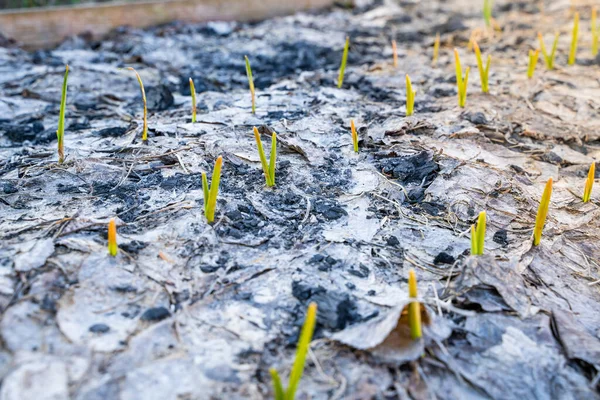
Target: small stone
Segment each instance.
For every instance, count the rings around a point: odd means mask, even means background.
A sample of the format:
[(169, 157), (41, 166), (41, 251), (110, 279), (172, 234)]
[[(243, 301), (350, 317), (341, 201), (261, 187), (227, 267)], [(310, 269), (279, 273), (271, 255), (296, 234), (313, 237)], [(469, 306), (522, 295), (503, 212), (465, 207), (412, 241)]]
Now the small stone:
[(160, 321), (171, 316), (170, 312), (164, 307), (154, 307), (156, 308), (151, 308), (147, 310), (142, 314), (141, 319), (143, 321)]
[(107, 332), (110, 331), (110, 327), (107, 325), (103, 323), (98, 323), (89, 327), (89, 331), (93, 333), (97, 333), (102, 334)]

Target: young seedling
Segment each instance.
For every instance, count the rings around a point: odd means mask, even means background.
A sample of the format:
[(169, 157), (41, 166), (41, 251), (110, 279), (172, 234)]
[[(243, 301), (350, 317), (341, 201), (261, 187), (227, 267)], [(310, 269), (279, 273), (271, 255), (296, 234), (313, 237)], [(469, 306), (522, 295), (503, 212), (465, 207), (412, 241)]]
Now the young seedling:
[(554, 61), (556, 53), (557, 46), (558, 44), (559, 34), (560, 33), (556, 32), (555, 37), (553, 44), (551, 53), (548, 54), (545, 46), (542, 34), (538, 32), (538, 38), (543, 56), (548, 70), (552, 70), (554, 67)]
[(583, 202), (589, 202), (591, 197), (592, 190), (595, 176), (595, 162), (592, 162), (591, 166), (590, 167), (586, 181), (585, 186), (583, 197)]
[(61, 164), (64, 162), (64, 140), (65, 118), (65, 114), (67, 94), (67, 85), (69, 69), (69, 65), (66, 65), (62, 88), (61, 100), (60, 107), (58, 125), (57, 133), (58, 149), (58, 163)]
[(421, 316), (420, 303), (416, 300), (418, 296), (416, 275), (414, 269), (409, 269), (409, 296), (413, 301), (410, 302), (408, 307), (409, 325), (411, 334), (411, 338), (414, 340), (420, 339), (422, 336), (422, 331)]
[(477, 226), (471, 224), (471, 255), (484, 255), (484, 248), (486, 225), (486, 212), (482, 211), (479, 215), (477, 223)]
[(349, 37), (346, 37), (346, 40), (343, 52), (342, 59), (339, 72), (338, 79), (337, 87), (340, 88), (342, 87), (347, 60), (350, 42)]
[(108, 225), (108, 250), (110, 255), (114, 257), (117, 255), (118, 251), (117, 239), (117, 235), (116, 224), (114, 218), (111, 218)]
[(196, 94), (194, 83), (191, 77), (189, 79), (190, 88), (192, 103), (192, 123), (196, 122), (197, 115), (197, 111)]
[(592, 10), (591, 19), (592, 46), (592, 56), (596, 57), (598, 53), (599, 33), (597, 23), (597, 8), (593, 6)]
[(569, 65), (571, 65), (575, 64), (575, 57), (577, 53), (577, 39), (579, 36), (579, 13), (577, 12), (575, 13), (575, 17), (573, 20), (573, 32), (571, 36), (571, 48), (569, 51)]
[(208, 180), (205, 172), (202, 172), (202, 184), (204, 196), (204, 204), (205, 216), (208, 222), (211, 223), (214, 221), (214, 216), (216, 208), (216, 204), (219, 187), (221, 172), (222, 162), (222, 156), (219, 156), (217, 159), (213, 170), (212, 181), (209, 188)]
[(491, 0), (484, 0), (483, 7), (483, 15), (485, 22), (485, 23), (488, 28), (491, 27), (492, 23), (492, 15), (493, 1)]
[(537, 213), (535, 226), (533, 236), (533, 245), (536, 246), (540, 244), (542, 233), (543, 227), (544, 227), (549, 207), (552, 190), (553, 179), (549, 178), (546, 184), (540, 203)]
[(535, 70), (539, 56), (539, 49), (534, 50), (536, 51), (530, 50), (529, 53), (529, 60), (527, 76), (529, 80), (530, 79), (533, 78)]
[(462, 70), (459, 54), (456, 48), (454, 50), (455, 58), (456, 78), (457, 82), (458, 98), (458, 103), (459, 107), (464, 108), (466, 104), (468, 81), (470, 67), (466, 68), (464, 77), (463, 79)]
[(397, 44), (395, 40), (392, 40), (393, 59), (393, 66), (395, 69), (398, 65), (398, 59), (397, 48)]
[(359, 141), (357, 131), (355, 125), (354, 120), (352, 120), (350, 121), (351, 129), (352, 139), (355, 153), (359, 153), (359, 149), (358, 145)]
[(439, 55), (440, 43), (440, 36), (439, 31), (437, 34), (436, 32), (436, 37), (434, 43), (433, 54), (432, 65), (436, 65), (438, 60)]
[(274, 368), (269, 369), (273, 381), (275, 396), (275, 400), (294, 400), (296, 392), (304, 370), (306, 357), (316, 324), (317, 304), (311, 303), (308, 307), (304, 323), (299, 338), (296, 355), (289, 379), (287, 390), (284, 390), (279, 374)]
[(148, 129), (147, 116), (147, 103), (145, 91), (143, 83), (141, 77), (137, 71), (131, 67), (126, 68), (134, 72), (138, 81), (141, 91), (143, 103), (143, 124), (142, 139), (143, 143), (147, 143), (147, 133)]
[(275, 186), (275, 176), (276, 154), (276, 134), (274, 131), (271, 138), (271, 148), (270, 159), (268, 163), (267, 162), (262, 143), (258, 129), (255, 127), (253, 128), (254, 136), (256, 141), (260, 159), (265, 177), (267, 187), (271, 187)]
[(474, 42), (474, 48), (476, 55), (478, 68), (480, 75), (482, 91), (484, 93), (489, 93), (489, 72), (491, 61), (491, 55), (488, 55), (486, 65), (484, 69), (480, 48), (475, 40)]
[(251, 94), (252, 108), (252, 112), (254, 115), (256, 110), (255, 97), (255, 90), (252, 72), (249, 60), (247, 56), (245, 56), (245, 63), (247, 76), (249, 84), (249, 89)]
[(416, 93), (417, 92), (412, 89), (412, 84), (409, 76), (407, 73), (406, 78), (406, 116), (410, 116), (413, 115), (414, 108), (414, 104)]

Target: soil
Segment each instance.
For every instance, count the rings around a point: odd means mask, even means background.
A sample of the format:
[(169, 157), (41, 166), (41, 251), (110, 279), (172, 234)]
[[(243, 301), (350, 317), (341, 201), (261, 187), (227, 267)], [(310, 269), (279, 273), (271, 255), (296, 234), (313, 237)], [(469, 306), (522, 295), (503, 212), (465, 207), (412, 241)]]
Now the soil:
[[(269, 367), (277, 368), (286, 383), (307, 304), (318, 303), (318, 323), (297, 398), (304, 399), (599, 399), (600, 361), (600, 191), (598, 182), (589, 203), (580, 201), (588, 168), (600, 159), (600, 104), (599, 59), (591, 56), (590, 6), (576, 2), (582, 20), (576, 65), (566, 65), (574, 10), (569, 1), (495, 1), (494, 16), (501, 30), (486, 29), (480, 8), (465, 0), (429, 1), (368, 1), (254, 23), (169, 24), (146, 30), (119, 28), (100, 42), (77, 36), (50, 50), (27, 52), (9, 43), (0, 48), (0, 365), (0, 399), (272, 399)], [(406, 334), (407, 275), (410, 268), (416, 269), (425, 325), (424, 338), (414, 342)], [(214, 225), (204, 219), (201, 172), (209, 174), (219, 154), (225, 159)], [(259, 127), (266, 148), (272, 131), (279, 137), (275, 188), (266, 187), (251, 127)], [(533, 79), (526, 78), (529, 49), (536, 49), (539, 30), (549, 43), (556, 29), (560, 34), (555, 70), (548, 71), (541, 56)], [(65, 135), (66, 161), (57, 164), (56, 133), (64, 65), (70, 64)], [(556, 182), (541, 245), (533, 247), (531, 237), (541, 193), (550, 175)], [(466, 48), (473, 30), (484, 55), (491, 54), (490, 94), (482, 94), (474, 53)], [(466, 108), (457, 107), (453, 48), (471, 70)], [(470, 256), (470, 227), (482, 210), (488, 211), (485, 256)], [(142, 99), (131, 65), (145, 82), (149, 109), (149, 144), (141, 143)], [(243, 55), (250, 58), (257, 88), (257, 113), (252, 115)], [(120, 253), (114, 259), (107, 252), (107, 222), (116, 217)], [(405, 76), (408, 72), (417, 91), (414, 116), (405, 116)], [(343, 88), (335, 87), (346, 35), (351, 44)], [(197, 88), (198, 122), (191, 123), (190, 76)], [(361, 153), (353, 153), (349, 120), (356, 121)], [(433, 42), (437, 31), (442, 35), (439, 61), (432, 65)], [(391, 39), (397, 40), (399, 65), (392, 67)]]

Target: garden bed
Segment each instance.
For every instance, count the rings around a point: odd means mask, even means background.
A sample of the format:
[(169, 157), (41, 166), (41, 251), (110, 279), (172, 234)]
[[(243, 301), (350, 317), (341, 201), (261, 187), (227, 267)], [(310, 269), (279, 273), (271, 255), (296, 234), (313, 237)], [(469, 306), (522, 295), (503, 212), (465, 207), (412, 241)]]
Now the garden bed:
[[(53, 50), (32, 52), (9, 46), (0, 48), (0, 306), (2, 399), (209, 399), (273, 398), (269, 367), (276, 367), (286, 380), (308, 303), (318, 303), (317, 327), (297, 397), (319, 399), (488, 399), (597, 399), (600, 358), (600, 191), (596, 186), (590, 203), (580, 199), (589, 166), (600, 158), (598, 59), (590, 55), (589, 7), (581, 6), (581, 31), (576, 65), (566, 66), (573, 15), (566, 0), (539, 9), (541, 2), (497, 2), (494, 13), (502, 32), (486, 30), (480, 9), (463, 0), (443, 1), (367, 2), (351, 9), (336, 8), (248, 24), (229, 22), (201, 24), (173, 23), (145, 30), (121, 27), (102, 40), (74, 36)], [(414, 267), (429, 320), (423, 339), (415, 343), (403, 336), (408, 270)], [(555, 69), (547, 72), (541, 58), (533, 79), (526, 79), (528, 50), (536, 48), (538, 30), (549, 40), (556, 28), (561, 32)], [(275, 188), (266, 187), (252, 131), (257, 126), (266, 144), (273, 130), (279, 135)], [(210, 174), (218, 155), (224, 162), (214, 225), (204, 219), (201, 171)], [(64, 165), (57, 164), (56, 133), (65, 63), (70, 66)], [(541, 244), (533, 247), (531, 237), (541, 193), (549, 176), (556, 182)], [(475, 58), (466, 45), (475, 28), (484, 55), (491, 54), (490, 94), (482, 94)], [(471, 66), (466, 108), (457, 107), (453, 47), (459, 48), (463, 66)], [(488, 213), (485, 255), (470, 256), (469, 230), (481, 210)], [(141, 143), (142, 101), (136, 79), (127, 66), (136, 67), (145, 82), (149, 111), (149, 141)], [(107, 252), (107, 223), (117, 217), (120, 254), (114, 259)], [(243, 55), (251, 60), (257, 92), (257, 112), (252, 114)], [(405, 117), (405, 76), (408, 72), (416, 90), (415, 115)], [(346, 35), (351, 43), (343, 87), (335, 88)], [(192, 124), (188, 78), (193, 77), (198, 95), (198, 121)], [(354, 154), (349, 120), (357, 123), (360, 153)], [(435, 33), (442, 34), (439, 61), (431, 64)], [(391, 39), (398, 41), (399, 67), (392, 67)]]

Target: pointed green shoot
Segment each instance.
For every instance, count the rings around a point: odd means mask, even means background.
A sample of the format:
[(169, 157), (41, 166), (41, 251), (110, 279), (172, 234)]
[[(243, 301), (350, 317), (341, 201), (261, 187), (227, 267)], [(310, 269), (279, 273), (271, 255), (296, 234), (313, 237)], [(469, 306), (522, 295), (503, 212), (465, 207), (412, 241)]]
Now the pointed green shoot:
[(141, 77), (137, 71), (133, 67), (129, 67), (126, 69), (133, 71), (135, 74), (139, 84), (142, 96), (143, 104), (144, 108), (143, 109), (143, 124), (142, 139), (143, 143), (147, 143), (148, 122), (147, 121), (147, 103), (145, 91), (143, 83)]
[(456, 48), (454, 50), (456, 75), (458, 95), (458, 103), (459, 107), (464, 108), (466, 104), (466, 100), (468, 83), (468, 79), (470, 67), (466, 67), (464, 79), (462, 75), (462, 69), (459, 54)]
[(491, 27), (492, 14), (493, 2), (492, 0), (484, 0), (483, 9), (483, 16), (487, 27)]
[(271, 148), (270, 159), (268, 163), (267, 162), (260, 135), (256, 127), (253, 128), (254, 135), (258, 150), (261, 163), (265, 177), (267, 187), (275, 186), (275, 175), (276, 153), (276, 135), (275, 131), (272, 135)]
[(116, 224), (114, 218), (111, 218), (109, 222), (108, 229), (108, 250), (110, 255), (114, 257), (117, 255), (118, 251), (117, 239), (117, 235)]
[(586, 181), (585, 186), (583, 197), (583, 202), (589, 202), (591, 198), (591, 195), (594, 182), (595, 174), (595, 162), (592, 162), (591, 166), (590, 167)]
[(481, 211), (478, 217), (477, 226), (473, 225), (471, 227), (471, 255), (484, 255), (484, 247), (486, 227), (486, 211)]
[(549, 207), (552, 190), (553, 179), (549, 178), (547, 182), (541, 199), (536, 218), (536, 221), (533, 236), (533, 245), (536, 246), (540, 244), (542, 233), (543, 227), (544, 227)]
[(196, 92), (195, 88), (194, 83), (191, 77), (189, 79), (190, 88), (192, 103), (192, 123), (196, 123), (197, 113)]
[(293, 400), (304, 370), (306, 357), (314, 331), (316, 323), (317, 306), (316, 303), (311, 303), (308, 307), (305, 321), (300, 336), (297, 348), (296, 356), (289, 380), (289, 384), (286, 393), (286, 400)]
[(272, 368), (269, 371), (272, 378), (274, 389), (274, 400), (286, 400), (285, 397), (284, 391), (280, 377), (276, 369)]
[(474, 40), (474, 48), (476, 55), (478, 68), (480, 75), (481, 85), (483, 93), (489, 93), (489, 72), (491, 61), (491, 55), (488, 55), (487, 62), (485, 68), (484, 68), (480, 49), (477, 42)]
[(437, 63), (439, 55), (440, 43), (440, 34), (438, 31), (436, 34), (436, 39), (435, 37), (433, 52), (432, 65), (438, 64)]
[(61, 164), (64, 162), (64, 141), (65, 119), (65, 114), (67, 94), (67, 85), (69, 69), (69, 65), (66, 65), (62, 88), (61, 100), (60, 107), (58, 125), (57, 133), (58, 149), (58, 163)]
[(598, 30), (597, 21), (597, 7), (593, 7), (592, 9), (591, 22), (592, 44), (592, 56), (596, 57), (598, 53), (599, 34)]
[(414, 269), (409, 269), (409, 297), (416, 300), (409, 303), (409, 325), (411, 333), (411, 338), (414, 340), (418, 339), (422, 337), (422, 333), (420, 303), (416, 299), (418, 296), (416, 275)]
[(354, 120), (351, 120), (350, 122), (351, 128), (351, 132), (354, 149), (354, 152), (357, 153), (359, 152), (359, 146), (358, 148), (359, 141), (358, 136), (355, 125)]
[(417, 92), (412, 89), (412, 84), (410, 78), (408, 74), (406, 74), (406, 116), (410, 116), (413, 115), (414, 109), (414, 104), (416, 93)]
[(536, 51), (530, 50), (529, 53), (529, 60), (527, 76), (529, 80), (530, 79), (533, 78), (535, 70), (539, 56), (539, 49), (534, 50)]
[(202, 172), (202, 182), (203, 194), (204, 206), (205, 214), (207, 208), (209, 196), (209, 186), (207, 176), (205, 172)]
[(576, 12), (574, 18), (574, 23), (572, 33), (572, 38), (569, 55), (568, 64), (570, 65), (575, 65), (577, 47), (578, 43), (579, 20), (579, 12)]
[(345, 71), (347, 60), (350, 42), (349, 37), (346, 37), (346, 40), (344, 48), (343, 53), (342, 59), (339, 72), (338, 79), (337, 88), (341, 88), (343, 83)]
[(216, 204), (218, 193), (220, 181), (222, 164), (222, 156), (219, 156), (216, 161), (213, 170), (212, 181), (210, 185), (210, 190), (208, 187), (208, 180), (205, 173), (202, 173), (202, 180), (203, 190), (204, 194), (205, 216), (208, 222), (211, 223), (214, 221), (214, 216), (216, 208)]
[(251, 95), (252, 108), (252, 112), (254, 115), (256, 110), (255, 97), (255, 90), (252, 72), (249, 60), (247, 56), (244, 56), (245, 60), (246, 72), (249, 84), (249, 88)]
[(551, 53), (548, 54), (545, 46), (542, 34), (538, 32), (538, 38), (543, 57), (544, 57), (545, 63), (548, 70), (552, 70), (554, 67), (554, 63), (558, 42), (559, 36), (559, 32), (556, 32)]

